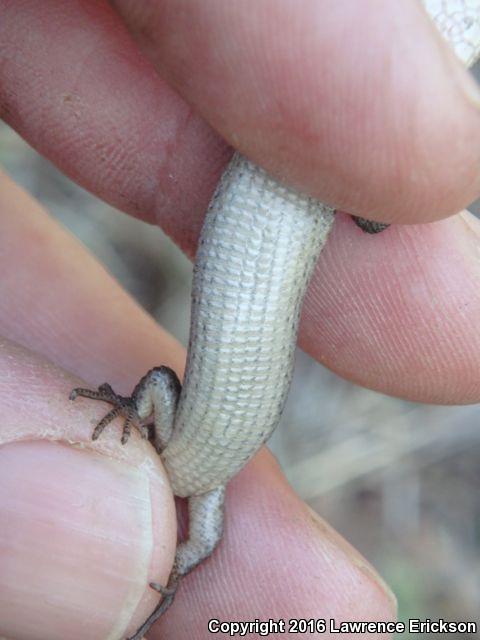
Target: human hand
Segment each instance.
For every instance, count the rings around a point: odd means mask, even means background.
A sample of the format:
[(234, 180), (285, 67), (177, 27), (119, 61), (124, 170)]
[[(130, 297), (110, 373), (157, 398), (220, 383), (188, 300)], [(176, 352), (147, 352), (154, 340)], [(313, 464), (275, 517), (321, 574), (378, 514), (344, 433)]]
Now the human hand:
[[(73, 20), (70, 13), (66, 22), (74, 28), (69, 39), (64, 30), (62, 36), (70, 45), (75, 44), (73, 36), (80, 34), (80, 41), (91, 36), (98, 36), (98, 46), (102, 46), (103, 55), (93, 56), (92, 65), (82, 68), (87, 77), (82, 77), (80, 73), (75, 81), (77, 90), (64, 93), (60, 85), (56, 84), (56, 90), (47, 83), (55, 78), (55, 82), (62, 80), (71, 83), (71, 77), (65, 72), (59, 73), (65, 64), (68, 70), (68, 60), (61, 61), (58, 53), (54, 54), (56, 38), (46, 38), (45, 41), (49, 43), (50, 49), (42, 54), (48, 53), (53, 58), (48, 61), (39, 59), (38, 62), (42, 68), (49, 68), (51, 73), (43, 80), (48, 84), (36, 87), (45, 91), (42, 95), (36, 95), (34, 101), (28, 102), (26, 95), (19, 95), (18, 90), (22, 88), (16, 84), (13, 100), (17, 103), (6, 117), (21, 131), (23, 125), (27, 130), (22, 131), (27, 138), (33, 139), (44, 152), (54, 158), (61, 166), (85, 184), (89, 184), (100, 195), (114, 202), (118, 199), (117, 205), (123, 201), (123, 208), (137, 210), (145, 205), (145, 212), (152, 212), (155, 207), (160, 220), (177, 239), (181, 237), (183, 246), (192, 249), (200, 218), (191, 217), (198, 211), (204, 199), (206, 201), (228, 151), (201, 121), (192, 116), (186, 126), (182, 125), (188, 111), (148, 67), (137, 57), (132, 62), (127, 52), (135, 50), (124, 34), (121, 33), (113, 15), (109, 15), (105, 7), (98, 8), (87, 5), (88, 11), (78, 13)], [(402, 229), (394, 232), (400, 234), (403, 241), (399, 243), (389, 231), (390, 240), (383, 240), (378, 249), (380, 255), (385, 260), (384, 251), (387, 257), (387, 264), (367, 250), (369, 272), (367, 277), (362, 268), (365, 259), (365, 247), (362, 252), (361, 244), (364, 240), (355, 238), (360, 244), (357, 252), (352, 253), (349, 240), (352, 233), (360, 234), (347, 221), (337, 223), (337, 230), (330, 244), (334, 243), (322, 259), (326, 262), (330, 276), (327, 276), (327, 281), (321, 284), (322, 305), (327, 306), (327, 333), (320, 336), (316, 327), (317, 318), (324, 308), (319, 308), (319, 303), (315, 296), (311, 299), (305, 315), (303, 343), (315, 354), (324, 353), (330, 366), (334, 366), (347, 376), (378, 388), (388, 383), (390, 392), (400, 393), (416, 397), (419, 394), (436, 394), (447, 402), (451, 397), (475, 398), (478, 393), (476, 379), (473, 378), (473, 366), (469, 367), (470, 357), (473, 359), (472, 349), (475, 350), (475, 341), (472, 346), (470, 343), (467, 354), (466, 338), (469, 331), (473, 334), (472, 316), (460, 319), (460, 326), (456, 326), (455, 336), (450, 336), (452, 344), (444, 345), (433, 341), (440, 336), (443, 342), (445, 326), (436, 326), (433, 332), (430, 326), (427, 334), (413, 335), (406, 333), (410, 341), (402, 341), (405, 319), (408, 319), (410, 328), (412, 325), (417, 329), (419, 325), (413, 312), (419, 313), (418, 320), (429, 321), (429, 312), (435, 318), (438, 307), (429, 309), (428, 296), (425, 295), (420, 303), (418, 294), (413, 295), (408, 282), (416, 281), (419, 277), (432, 297), (438, 294), (437, 303), (439, 299), (446, 305), (446, 309), (453, 309), (459, 300), (469, 300), (469, 313), (474, 313), (477, 307), (473, 286), (467, 288), (463, 280), (476, 278), (474, 259), (475, 249), (473, 246), (471, 235), (464, 231), (467, 226), (464, 222), (455, 222), (455, 227), (451, 222), (442, 223), (435, 233), (423, 235), (423, 231), (416, 231), (416, 235), (411, 236)], [(128, 381), (133, 381), (140, 363), (149, 362), (139, 373), (143, 373), (150, 364), (158, 364), (159, 358), (154, 363), (149, 360), (152, 358), (151, 344), (159, 339), (156, 328), (154, 333), (149, 334), (149, 345), (144, 359), (138, 355), (136, 344), (135, 350), (124, 350), (124, 341), (116, 341), (115, 336), (109, 336), (105, 347), (111, 356), (110, 361), (103, 352), (102, 343), (105, 342), (105, 334), (108, 335), (108, 328), (118, 325), (118, 305), (113, 304), (113, 312), (102, 321), (98, 313), (94, 313), (94, 307), (103, 299), (107, 290), (113, 290), (118, 298), (118, 291), (111, 282), (104, 283), (105, 287), (95, 286), (95, 296), (87, 298), (87, 291), (84, 292), (84, 297), (79, 296), (77, 300), (70, 300), (61, 304), (61, 298), (71, 296), (71, 272), (65, 264), (65, 274), (68, 278), (63, 287), (57, 278), (53, 292), (48, 277), (43, 282), (37, 276), (33, 291), (30, 289), (34, 280), (30, 276), (24, 279), (20, 278), (15, 285), (9, 281), (5, 285), (5, 293), (11, 294), (3, 299), (14, 299), (14, 294), (18, 295), (20, 289), (18, 282), (27, 289), (23, 294), (30, 293), (28, 299), (32, 311), (21, 327), (8, 325), (18, 324), (13, 322), (10, 314), (12, 309), (5, 310), (4, 331), (8, 335), (36, 348), (62, 365), (94, 382), (112, 378), (111, 374), (100, 376), (104, 369), (111, 372), (114, 369), (126, 371), (128, 365)], [(458, 198), (459, 206), (470, 199), (470, 193), (467, 193), (467, 185), (459, 183), (467, 174), (470, 176), (466, 181), (471, 188), (475, 151), (479, 147), (474, 137), (474, 121), (477, 116), (473, 108), (464, 106), (460, 113), (459, 122), (452, 123), (452, 127), (465, 126), (465, 133), (461, 135), (472, 139), (471, 166), (468, 160), (468, 149), (464, 149), (467, 158), (460, 175), (455, 175), (454, 154), (449, 154), (445, 161), (449, 167), (436, 167), (439, 172), (438, 186), (445, 184), (443, 170), (450, 176), (455, 185), (447, 184), (448, 196), (443, 194), (442, 207), (445, 206), (445, 211), (435, 206), (435, 214), (428, 210), (428, 216), (440, 215), (447, 212), (448, 198)], [(292, 131), (293, 119), (280, 123), (277, 134), (273, 130), (265, 134), (265, 140), (271, 145), (270, 156), (279, 161), (276, 169), (273, 165), (272, 170), (287, 172), (289, 158), (297, 152), (293, 149), (282, 154), (277, 151), (291, 139), (296, 139), (297, 134), (301, 141), (304, 140), (301, 132)], [(357, 566), (355, 574), (355, 585), (363, 593), (361, 605), (370, 608), (367, 613), (363, 608), (360, 614), (374, 613), (382, 616), (384, 611), (386, 616), (390, 610), (383, 596), (377, 597), (377, 588), (372, 589), (372, 583), (367, 577), (365, 580), (356, 581), (362, 575)], [(442, 365), (439, 379), (431, 380), (428, 372), (415, 371), (416, 376), (412, 382), (413, 368), (421, 362), (418, 356), (412, 361), (411, 355), (415, 355), (420, 344), (427, 351), (432, 345), (436, 347), (432, 366)], [(52, 115), (49, 108), (47, 111), (49, 117), (56, 117), (57, 144), (52, 144), (51, 139), (46, 140), (41, 132), (45, 132), (49, 123), (40, 120), (39, 113), (45, 113), (48, 97), (62, 96), (62, 106), (50, 104), (54, 113)], [(378, 334), (384, 332), (381, 338), (390, 338), (392, 341), (386, 343), (392, 348), (389, 353), (379, 352), (371, 367), (365, 364), (363, 349), (369, 340), (379, 342)], [(398, 298), (388, 297), (387, 310), (397, 311), (384, 326), (375, 315), (385, 311), (380, 307), (382, 296), (382, 287), (397, 289)], [(427, 217), (427, 203), (418, 203), (413, 199), (413, 195), (401, 179), (405, 200), (401, 205), (394, 198), (392, 212), (396, 207), (405, 207), (405, 202), (413, 202), (420, 219), (431, 219)], [(446, 256), (451, 257), (451, 241), (453, 235), (456, 246), (455, 249), (462, 251), (461, 263), (454, 270), (452, 279), (452, 266), (448, 270), (449, 280), (446, 282), (447, 271), (443, 277), (442, 266)], [(325, 185), (319, 185), (319, 195), (326, 197), (329, 192), (322, 189), (334, 189), (336, 177), (339, 178), (339, 166), (335, 169), (325, 167)], [(422, 260), (409, 266), (406, 282), (399, 278), (398, 269), (405, 264), (405, 254), (409, 254), (413, 250), (421, 252)], [(76, 322), (80, 309), (89, 309), (88, 326), (95, 327), (98, 333), (89, 336), (89, 342), (86, 345), (82, 323)], [(67, 328), (74, 330), (64, 335), (63, 342), (47, 321), (53, 311), (56, 317), (61, 318)], [(95, 66), (93, 62), (100, 62), (112, 75), (107, 82), (116, 81), (105, 89), (99, 101), (98, 90), (101, 82), (105, 83), (105, 75), (100, 74), (97, 76), (95, 72), (100, 70), (91, 68)], [(107, 100), (115, 93), (116, 135), (125, 132), (126, 138), (116, 141), (111, 138), (111, 108), (114, 105)], [(8, 65), (3, 65), (2, 69), (6, 70), (6, 82), (2, 86), (6, 87), (7, 105), (11, 109), (12, 95), (11, 58)], [(165, 122), (167, 112), (159, 112), (156, 98), (165, 97), (171, 126), (166, 126), (163, 131), (158, 131), (158, 122)], [(345, 305), (350, 304), (352, 300), (362, 301), (364, 314), (358, 314), (358, 317), (348, 314), (344, 319)], [(173, 159), (170, 154), (167, 159), (165, 155), (163, 164), (158, 158), (168, 144), (165, 142), (172, 142), (172, 137), (177, 140), (175, 151), (179, 153)], [(93, 351), (98, 354), (99, 363), (85, 362), (85, 351), (82, 359), (78, 357), (78, 344), (81, 339), (90, 358)], [(360, 176), (355, 173), (355, 160), (349, 170), (351, 172), (352, 188), (348, 191), (351, 199), (357, 197), (358, 192), (354, 187), (360, 181)], [(369, 197), (378, 203), (371, 210), (380, 209), (383, 207), (379, 192), (385, 189), (385, 184), (377, 185), (379, 193), (373, 187)], [(347, 268), (345, 287), (343, 287), (339, 297), (338, 285), (332, 276), (341, 269), (343, 274)], [(310, 590), (310, 594), (316, 604), (323, 587), (329, 591), (329, 599), (333, 595), (323, 582), (318, 592), (318, 585)], [(87, 269), (85, 274), (74, 283), (85, 282), (85, 287), (92, 276), (97, 276), (93, 281), (98, 282), (97, 272)], [(282, 613), (288, 611), (288, 615), (297, 603), (282, 602), (282, 591), (277, 591), (278, 603), (285, 605)], [(392, 362), (398, 367), (398, 362), (392, 356), (401, 357), (402, 376), (392, 376)], [(170, 173), (176, 177), (175, 184), (185, 186), (181, 197), (171, 187)], [(168, 205), (154, 204), (158, 199), (155, 196), (158, 187), (158, 193), (167, 194)], [(368, 285), (372, 277), (378, 276), (378, 288), (374, 297)], [(36, 112), (31, 112), (31, 119), (26, 122), (22, 105), (28, 104)], [(273, 566), (276, 572), (280, 566), (280, 558), (276, 556), (276, 562), (273, 562), (270, 556), (266, 565), (270, 569)], [(55, 304), (45, 304), (45, 296), (39, 295), (48, 289), (50, 296), (54, 296)], [(44, 22), (45, 16), (35, 25), (44, 30), (53, 25), (53, 21)], [(127, 64), (129, 73), (126, 73), (124, 66), (117, 67), (111, 63), (122, 54), (122, 63)], [(168, 209), (178, 203), (179, 218), (173, 219)], [(302, 578), (299, 588), (305, 588), (302, 564), (298, 564), (299, 572), (297, 576)], [(345, 572), (345, 578), (349, 579), (339, 583), (344, 591), (347, 583), (351, 584), (351, 573)], [(310, 184), (305, 172), (305, 187), (313, 188), (317, 182), (310, 176)], [(331, 582), (334, 579), (331, 573), (326, 573), (326, 566), (318, 566), (319, 573), (323, 573), (324, 577), (328, 575)], [(92, 30), (83, 30), (78, 26), (82, 24), (82, 17), (85, 18)], [(457, 380), (459, 367), (468, 375), (461, 382)], [(365, 163), (360, 166), (362, 158), (359, 152), (356, 171), (365, 170)], [(26, 7), (32, 16), (36, 10), (34, 5), (23, 4), (24, 13)], [(161, 354), (163, 363), (169, 358), (170, 349), (164, 349)], [(286, 596), (292, 587), (292, 578), (289, 574), (288, 590), (283, 582), (283, 588)], [(429, 204), (433, 209), (433, 190), (429, 195), (422, 192), (422, 198), (430, 197)], [(139, 87), (133, 101), (130, 95), (132, 84)], [(60, 240), (52, 247), (52, 256), (56, 254), (53, 249), (64, 246), (64, 240)], [(32, 271), (39, 275), (39, 263), (28, 265)], [(145, 111), (143, 111), (140, 102), (145, 84)], [(124, 366), (119, 363), (120, 351), (126, 351)], [(180, 219), (184, 209), (190, 206), (194, 214), (185, 215)], [(332, 600), (332, 606), (342, 608), (346, 603)], [(344, 349), (338, 358), (338, 341), (341, 339)], [(349, 571), (355, 570), (356, 561), (347, 562)], [(351, 210), (365, 214), (368, 209), (350, 207)], [(256, 530), (256, 534), (268, 544), (269, 536), (262, 536), (260, 531)], [(137, 334), (139, 325), (141, 327), (143, 322), (135, 321), (131, 326), (134, 327)], [(58, 20), (54, 23), (57, 35), (62, 32)], [(431, 151), (436, 151), (422, 139), (422, 150), (428, 147)], [(85, 48), (91, 52), (96, 50), (93, 41)], [(12, 269), (15, 256), (9, 255), (9, 269)], [(122, 100), (118, 101), (119, 86), (123, 86)], [(324, 542), (323, 536), (314, 536), (316, 543)], [(155, 181), (159, 170), (164, 177), (159, 179), (160, 186)], [(51, 340), (45, 340), (44, 331), (51, 332)], [(351, 607), (348, 610), (349, 617), (355, 617), (356, 613)], [(308, 158), (308, 166), (316, 166), (313, 158)], [(38, 323), (42, 328), (42, 318), (45, 319), (43, 333), (39, 332)], [(390, 193), (392, 196), (393, 180), (386, 180), (385, 183), (390, 183)], [(15, 39), (15, 30), (10, 29), (9, 38)], [(83, 414), (83, 420), (88, 415), (88, 420), (91, 419), (91, 410)], [(282, 493), (279, 487), (272, 493), (278, 497)], [(433, 142), (438, 144), (437, 133), (432, 133)], [(398, 300), (404, 301), (405, 307), (398, 309)], [(148, 137), (140, 132), (154, 131), (154, 134)], [(125, 378), (119, 375), (119, 383), (125, 385)], [(237, 541), (235, 541), (235, 555), (240, 550)], [(218, 610), (227, 611), (229, 609), (218, 604)], [(316, 158), (317, 170), (320, 169), (320, 157)], [(457, 284), (463, 284), (460, 292), (455, 291)], [(414, 158), (409, 168), (415, 167), (415, 159), (420, 163), (418, 158)], [(315, 553), (308, 554), (308, 558), (303, 557), (310, 562)], [(313, 289), (314, 292), (319, 290), (319, 279)], [(455, 350), (459, 345), (464, 347), (459, 354)], [(373, 162), (369, 169), (373, 175), (375, 166)], [(102, 105), (95, 118), (95, 107)], [(256, 159), (261, 149), (255, 155), (255, 149), (252, 148), (252, 154)], [(20, 245), (28, 246), (23, 236)], [(116, 151), (119, 152), (121, 161), (116, 160)], [(366, 303), (370, 300), (376, 303), (376, 307)], [(79, 59), (79, 49), (73, 48), (76, 51), (76, 59)], [(22, 274), (21, 264), (15, 273)], [(201, 572), (198, 578), (189, 578), (191, 585), (195, 579), (200, 579)], [(91, 167), (87, 167), (87, 159), (91, 158)], [(27, 82), (24, 89), (34, 88)], [(328, 149), (330, 155), (333, 152), (326, 143), (325, 149)], [(24, 71), (28, 74), (30, 67), (27, 64)], [(352, 154), (359, 143), (352, 145)], [(293, 182), (297, 182), (295, 175), (290, 176)], [(68, 323), (69, 310), (71, 315), (71, 325)], [(294, 511), (298, 517), (298, 502)], [(435, 129), (430, 121), (429, 131)], [(245, 118), (252, 123), (256, 120), (253, 118)], [(113, 33), (112, 40), (105, 36)], [(281, 521), (285, 518), (285, 512), (281, 514)], [(258, 545), (257, 540), (247, 542)], [(130, 335), (130, 330), (125, 330), (125, 335)], [(33, 31), (31, 35), (36, 36), (39, 32)], [(132, 174), (139, 182), (132, 181)], [(428, 243), (435, 243), (433, 250)], [(347, 590), (350, 598), (355, 595)], [(198, 57), (192, 54), (192, 62)], [(83, 87), (87, 96), (79, 90)], [(152, 113), (148, 114), (148, 108), (152, 107)], [(336, 319), (342, 322), (334, 326)], [(20, 75), (17, 75), (15, 82), (18, 83)], [(457, 94), (452, 92), (451, 101)], [(108, 121), (102, 119), (107, 113)], [(118, 49), (109, 49), (118, 44)], [(73, 10), (80, 8), (72, 4)], [(193, 635), (192, 627), (187, 630)], [(333, 104), (329, 106), (334, 114)], [(45, 254), (42, 253), (41, 260), (45, 259)], [(307, 528), (302, 525), (301, 528), (304, 532)], [(343, 562), (336, 562), (338, 568)], [(384, 122), (385, 130), (390, 130)], [(446, 135), (444, 143), (450, 139)], [(344, 247), (348, 246), (348, 256)], [(77, 306), (81, 300), (85, 304)], [(333, 562), (331, 556), (327, 564)], [(460, 109), (453, 108), (456, 114)], [(87, 112), (89, 117), (82, 119)], [(190, 157), (187, 150), (192, 149)], [(95, 340), (94, 344), (90, 342), (90, 338)], [(16, 41), (18, 51), (19, 38)], [(105, 159), (101, 163), (102, 153)], [(45, 249), (44, 243), (41, 243), (42, 249)], [(452, 357), (454, 354), (456, 359), (452, 362)], [(273, 498), (267, 501), (271, 505)], [(439, 73), (435, 74), (438, 82)], [(228, 114), (228, 107), (223, 112)], [(346, 146), (341, 153), (346, 153)], [(363, 290), (358, 285), (363, 283)], [(249, 598), (256, 598), (249, 593)], [(311, 564), (307, 570), (312, 571)], [(246, 555), (242, 554), (242, 562)], [(57, 68), (52, 62), (57, 62)], [(93, 79), (98, 78), (98, 84)], [(317, 151), (313, 145), (314, 154)], [(25, 261), (25, 256), (22, 256), (22, 261)], [(360, 268), (360, 273), (354, 274)], [(449, 103), (449, 110), (453, 106)], [(166, 138), (162, 140), (162, 133)], [(456, 384), (452, 387), (452, 380)], [(242, 514), (246, 508), (244, 504)], [(224, 544), (228, 545), (228, 538)], [(125, 104), (122, 104), (125, 95)], [(214, 161), (209, 156), (214, 156)], [(107, 331), (102, 331), (103, 326)], [(469, 269), (475, 272), (471, 274)], [(335, 306), (332, 301), (335, 298)], [(293, 561), (289, 553), (290, 561)], [(204, 594), (208, 595), (208, 589)], [(435, 256), (430, 255), (437, 252)], [(281, 590), (282, 584), (278, 588)]]

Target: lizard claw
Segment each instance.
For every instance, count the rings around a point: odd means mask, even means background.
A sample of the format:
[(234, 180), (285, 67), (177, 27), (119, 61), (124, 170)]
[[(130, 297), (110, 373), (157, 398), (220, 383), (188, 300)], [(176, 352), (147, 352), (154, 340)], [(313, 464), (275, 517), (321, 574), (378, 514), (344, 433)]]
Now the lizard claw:
[(149, 585), (150, 587), (159, 593), (165, 598), (174, 595), (178, 587), (178, 583), (173, 586), (169, 587), (170, 586), (164, 586), (158, 583), (154, 582), (150, 582)]
[(178, 587), (180, 579), (180, 576), (175, 567), (171, 573), (166, 587), (156, 582), (150, 582), (149, 585), (151, 588), (158, 592), (165, 597), (169, 597), (174, 595)]

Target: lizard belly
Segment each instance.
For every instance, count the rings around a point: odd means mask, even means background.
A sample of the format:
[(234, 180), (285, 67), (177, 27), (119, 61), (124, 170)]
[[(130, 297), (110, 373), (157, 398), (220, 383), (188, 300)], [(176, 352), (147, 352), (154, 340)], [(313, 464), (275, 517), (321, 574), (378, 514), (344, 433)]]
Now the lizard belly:
[(238, 154), (233, 158), (218, 187), (207, 213), (196, 257), (193, 283), (190, 337), (185, 378), (177, 409), (172, 437), (162, 455), (175, 494), (182, 496), (201, 494), (226, 482), (240, 470), (269, 436), (278, 423), (290, 384), (301, 303), (316, 260), (326, 240), (334, 219), (333, 210), (316, 199), (301, 195), (278, 183), (265, 172)]

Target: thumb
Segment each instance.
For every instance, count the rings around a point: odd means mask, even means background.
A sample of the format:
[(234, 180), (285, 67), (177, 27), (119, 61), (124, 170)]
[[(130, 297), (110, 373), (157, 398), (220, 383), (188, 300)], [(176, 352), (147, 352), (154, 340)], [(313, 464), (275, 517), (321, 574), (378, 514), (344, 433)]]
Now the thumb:
[(134, 631), (155, 606), (158, 596), (147, 587), (150, 580), (166, 582), (174, 557), (176, 538), (175, 506), (166, 476), (153, 449), (135, 433), (125, 449), (118, 442), (118, 429), (108, 430), (95, 444), (90, 438), (92, 425), (102, 416), (103, 408), (95, 403), (69, 403), (68, 393), (77, 382), (52, 365), (12, 343), (2, 342), (0, 346), (0, 397), (3, 403), (0, 438), (0, 485), (0, 636), (14, 640), (117, 638)]

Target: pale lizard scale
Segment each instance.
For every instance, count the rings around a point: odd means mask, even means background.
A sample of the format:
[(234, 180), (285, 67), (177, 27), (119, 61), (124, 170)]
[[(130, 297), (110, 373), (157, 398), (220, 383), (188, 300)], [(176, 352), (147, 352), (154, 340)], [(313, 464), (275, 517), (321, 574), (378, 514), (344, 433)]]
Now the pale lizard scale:
[[(184, 575), (211, 553), (222, 534), (224, 489), (226, 482), (240, 470), (266, 440), (278, 423), (290, 384), (300, 309), (311, 273), (333, 223), (334, 213), (332, 208), (282, 185), (244, 157), (235, 154), (220, 182), (207, 213), (195, 262), (192, 295), (191, 327), (185, 379), (178, 397), (179, 384), (173, 373), (161, 367), (148, 374), (134, 392), (135, 408), (142, 419), (154, 413), (157, 446), (168, 473), (175, 495), (189, 497), (190, 530), (188, 539), (178, 546), (175, 564), (177, 575)], [(424, 0), (423, 5), (465, 65), (472, 65), (480, 55), (480, 0)], [(139, 640), (172, 601), (176, 583), (171, 592), (130, 640)]]
[(311, 272), (333, 222), (333, 210), (314, 199), (300, 195), (279, 184), (240, 155), (236, 155), (225, 172), (208, 212), (197, 253), (192, 293), (192, 321), (185, 379), (176, 413), (172, 437), (162, 455), (175, 494), (183, 496), (203, 493), (228, 481), (249, 459), (275, 428), (282, 410), (290, 382), (300, 306)]

